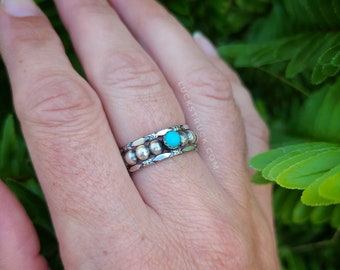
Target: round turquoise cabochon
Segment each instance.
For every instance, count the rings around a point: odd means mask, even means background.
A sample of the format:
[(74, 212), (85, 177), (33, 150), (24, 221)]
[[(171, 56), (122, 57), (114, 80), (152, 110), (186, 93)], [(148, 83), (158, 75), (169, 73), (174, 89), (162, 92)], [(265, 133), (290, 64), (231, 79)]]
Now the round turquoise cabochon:
[(180, 146), (181, 142), (180, 134), (178, 132), (174, 131), (170, 131), (164, 135), (164, 141), (165, 145), (171, 149), (178, 148), (176, 147)]

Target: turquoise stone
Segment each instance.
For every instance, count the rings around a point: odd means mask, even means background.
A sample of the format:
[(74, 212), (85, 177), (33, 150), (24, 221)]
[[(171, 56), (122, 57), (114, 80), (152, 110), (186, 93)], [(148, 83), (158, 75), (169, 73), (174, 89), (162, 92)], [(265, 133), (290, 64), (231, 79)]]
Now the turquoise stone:
[(167, 147), (171, 149), (174, 149), (180, 146), (181, 142), (180, 134), (178, 132), (174, 131), (169, 131), (171, 132), (167, 132), (164, 136), (164, 142)]

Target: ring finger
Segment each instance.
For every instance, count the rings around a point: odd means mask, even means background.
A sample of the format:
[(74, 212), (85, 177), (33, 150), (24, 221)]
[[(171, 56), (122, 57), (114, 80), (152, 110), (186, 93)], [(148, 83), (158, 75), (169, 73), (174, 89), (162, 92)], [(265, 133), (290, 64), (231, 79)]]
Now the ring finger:
[(232, 194), (237, 194), (237, 199), (244, 201), (247, 197), (245, 186), (249, 184), (249, 175), (240, 175), (246, 171), (246, 148), (243, 121), (234, 99), (231, 82), (227, 76), (212, 64), (211, 59), (203, 53), (186, 30), (161, 6), (154, 0), (111, 0), (110, 1), (130, 30), (144, 48), (153, 58), (164, 73), (184, 112), (188, 123), (193, 127), (200, 137), (200, 156), (216, 179)]

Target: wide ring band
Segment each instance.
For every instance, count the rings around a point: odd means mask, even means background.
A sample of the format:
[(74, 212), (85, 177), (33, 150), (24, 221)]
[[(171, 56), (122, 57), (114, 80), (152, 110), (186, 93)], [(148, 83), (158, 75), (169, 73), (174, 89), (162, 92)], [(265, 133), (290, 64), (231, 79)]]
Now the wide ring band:
[(197, 134), (190, 130), (188, 125), (179, 125), (171, 127), (150, 134), (135, 140), (126, 145), (120, 149), (122, 157), (129, 172), (131, 173), (137, 171), (142, 168), (172, 157), (185, 153), (197, 150)]

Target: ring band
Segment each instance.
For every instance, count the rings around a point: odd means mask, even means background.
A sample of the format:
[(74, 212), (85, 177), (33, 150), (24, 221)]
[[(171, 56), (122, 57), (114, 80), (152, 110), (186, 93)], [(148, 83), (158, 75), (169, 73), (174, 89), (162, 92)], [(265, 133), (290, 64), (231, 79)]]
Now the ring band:
[(150, 134), (135, 140), (126, 145), (120, 149), (122, 157), (129, 172), (131, 173), (137, 171), (142, 168), (172, 157), (185, 153), (197, 150), (197, 134), (190, 130), (188, 125), (179, 125), (171, 127)]

